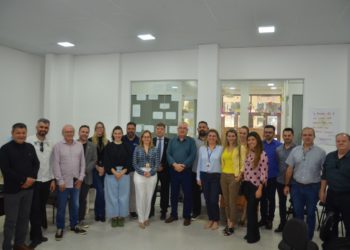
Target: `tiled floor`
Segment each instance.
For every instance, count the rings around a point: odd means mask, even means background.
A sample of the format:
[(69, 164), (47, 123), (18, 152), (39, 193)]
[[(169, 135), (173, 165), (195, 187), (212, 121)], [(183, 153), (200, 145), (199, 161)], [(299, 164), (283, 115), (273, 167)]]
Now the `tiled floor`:
[[(249, 244), (243, 239), (246, 229), (245, 227), (237, 227), (233, 236), (223, 236), (222, 231), (223, 227), (215, 231), (203, 229), (207, 217), (203, 215), (197, 220), (192, 222), (190, 226), (184, 227), (181, 219), (170, 224), (166, 224), (159, 220), (159, 215), (151, 220), (151, 225), (145, 229), (140, 229), (136, 220), (131, 219), (126, 222), (124, 228), (111, 228), (110, 223), (95, 222), (93, 219), (93, 211), (90, 211), (87, 222), (91, 223), (87, 235), (76, 235), (74, 232), (66, 231), (62, 240), (58, 242), (54, 237), (56, 229), (51, 220), (51, 214), (48, 210), (49, 222), (49, 227), (44, 233), (50, 240), (40, 245), (35, 249), (42, 250), (67, 249), (77, 250), (81, 249), (88, 250), (98, 250), (127, 249), (132, 250), (136, 249), (149, 250), (170, 250), (174, 249), (189, 250), (204, 250), (208, 249), (223, 250), (225, 249), (230, 250), (234, 249), (243, 250), (257, 249), (262, 250), (269, 250), (278, 249), (277, 246), (281, 238), (281, 234), (274, 233), (272, 230), (261, 229), (261, 240), (257, 243), (253, 244)], [(2, 243), (2, 228), (4, 216), (0, 218), (0, 239)], [(320, 240), (316, 231), (314, 241), (320, 246)], [(274, 227), (278, 227), (278, 221), (275, 221)]]

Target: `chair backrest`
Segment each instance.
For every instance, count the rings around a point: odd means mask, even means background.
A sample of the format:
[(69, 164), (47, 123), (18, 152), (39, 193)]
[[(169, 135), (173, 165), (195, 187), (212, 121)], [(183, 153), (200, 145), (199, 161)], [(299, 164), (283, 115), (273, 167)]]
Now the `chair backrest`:
[(288, 245), (294, 250), (305, 250), (307, 249), (308, 241), (307, 226), (305, 222), (301, 220), (293, 218), (288, 221), (285, 226), (282, 234), (282, 238), (284, 242)]

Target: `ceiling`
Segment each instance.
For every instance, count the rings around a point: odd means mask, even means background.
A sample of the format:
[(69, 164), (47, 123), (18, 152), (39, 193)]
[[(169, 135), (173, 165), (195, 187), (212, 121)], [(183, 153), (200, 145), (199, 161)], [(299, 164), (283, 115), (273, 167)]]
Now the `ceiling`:
[[(350, 44), (350, 0), (137, 0), (0, 0), (0, 44), (13, 48), (37, 54), (54, 53), (85, 54), (108, 53), (193, 49), (202, 44), (217, 44), (222, 48), (272, 46), (330, 44)], [(267, 35), (259, 35), (256, 28), (261, 25), (276, 25), (276, 33)], [(140, 33), (152, 33), (158, 38), (153, 41), (143, 42), (136, 37)], [(55, 44), (60, 41), (71, 41), (77, 46), (69, 49), (60, 48)]]

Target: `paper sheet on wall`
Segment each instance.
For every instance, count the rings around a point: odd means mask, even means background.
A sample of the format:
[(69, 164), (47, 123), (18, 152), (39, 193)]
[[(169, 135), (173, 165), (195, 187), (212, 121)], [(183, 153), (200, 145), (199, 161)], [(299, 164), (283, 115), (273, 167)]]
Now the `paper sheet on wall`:
[(154, 120), (159, 119), (163, 119), (163, 112), (153, 112), (153, 118)]
[(140, 117), (141, 109), (140, 104), (136, 104), (132, 105), (132, 117)]
[(175, 120), (176, 118), (176, 112), (166, 112), (166, 119), (169, 120)]
[(136, 96), (136, 100), (139, 101), (145, 101), (147, 98), (145, 94), (137, 94)]
[(335, 135), (340, 131), (339, 124), (340, 124), (339, 117), (339, 109), (323, 108), (312, 108), (309, 112), (307, 125), (315, 129), (316, 136), (315, 141), (316, 144), (327, 145), (335, 145)]
[(158, 95), (148, 95), (148, 99), (151, 100), (158, 100)]
[(136, 127), (136, 131), (137, 133), (141, 133), (143, 129), (143, 124), (137, 124)]
[(173, 134), (177, 134), (177, 126), (169, 126), (169, 133)]
[(180, 97), (179, 99), (179, 95), (175, 94), (172, 94), (171, 97), (171, 101), (179, 101)]
[(152, 125), (144, 125), (143, 128), (143, 130), (148, 130), (153, 133), (154, 131), (154, 126)]
[(170, 104), (168, 103), (160, 103), (160, 107), (158, 108), (163, 109), (169, 109), (170, 108)]

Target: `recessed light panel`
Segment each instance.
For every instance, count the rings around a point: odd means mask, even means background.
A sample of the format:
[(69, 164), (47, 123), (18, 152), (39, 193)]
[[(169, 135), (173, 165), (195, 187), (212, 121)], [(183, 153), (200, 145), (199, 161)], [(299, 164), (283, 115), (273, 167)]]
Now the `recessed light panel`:
[(70, 47), (74, 47), (75, 45), (75, 44), (68, 42), (58, 42), (57, 44), (63, 47), (67, 47), (66, 48)]
[(260, 26), (258, 29), (259, 33), (274, 33), (275, 31), (275, 26)]
[(155, 36), (154, 36), (151, 34), (142, 34), (138, 35), (138, 38), (145, 41), (151, 40), (155, 40), (156, 39)]

